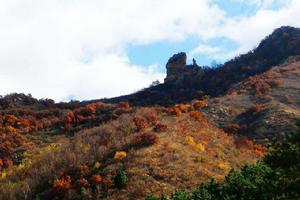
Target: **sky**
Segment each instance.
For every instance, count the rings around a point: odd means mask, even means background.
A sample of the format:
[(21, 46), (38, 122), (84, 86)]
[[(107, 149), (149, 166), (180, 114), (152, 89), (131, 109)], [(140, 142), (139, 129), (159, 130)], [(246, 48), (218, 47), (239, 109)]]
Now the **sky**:
[(169, 57), (176, 53), (184, 51), (188, 56), (189, 63), (194, 57), (199, 65), (208, 66), (213, 62), (222, 63), (234, 57), (247, 52), (256, 47), (262, 39), (271, 33), (276, 28), (286, 25), (300, 27), (300, 0), (294, 0), (127, 0), (0, 0), (0, 96), (15, 92), (29, 94), (37, 98), (51, 98), (57, 101), (82, 100), (96, 99), (117, 96), (132, 93), (148, 86), (155, 80), (162, 82), (166, 74), (165, 65)]

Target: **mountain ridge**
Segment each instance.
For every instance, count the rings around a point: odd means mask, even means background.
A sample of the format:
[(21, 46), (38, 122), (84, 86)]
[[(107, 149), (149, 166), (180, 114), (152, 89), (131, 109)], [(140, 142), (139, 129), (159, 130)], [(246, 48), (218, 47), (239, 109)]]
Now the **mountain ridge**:
[[(153, 105), (157, 104), (162, 105), (171, 105), (175, 103), (187, 102), (195, 98), (200, 98), (204, 95), (215, 97), (225, 94), (230, 87), (242, 80), (254, 75), (262, 73), (283, 62), (290, 57), (300, 55), (300, 29), (288, 26), (283, 26), (275, 30), (260, 43), (257, 48), (247, 53), (233, 59), (216, 68), (200, 67), (196, 64), (188, 65), (186, 63), (186, 56), (184, 52), (179, 53), (170, 58), (166, 66), (167, 70), (167, 76), (164, 83), (152, 87), (146, 88), (141, 91), (132, 94), (106, 99), (102, 99), (99, 101), (114, 102), (127, 101), (136, 105)], [(181, 60), (179, 63), (172, 63), (172, 58)]]

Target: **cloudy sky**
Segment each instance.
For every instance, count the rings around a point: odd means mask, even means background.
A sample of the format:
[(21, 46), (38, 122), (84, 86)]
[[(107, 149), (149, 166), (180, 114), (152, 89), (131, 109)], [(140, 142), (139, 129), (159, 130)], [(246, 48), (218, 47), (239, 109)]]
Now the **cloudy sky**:
[(286, 25), (300, 27), (300, 0), (147, 0), (0, 0), (0, 95), (16, 92), (30, 93), (37, 98), (51, 98), (57, 101), (66, 101), (72, 99), (81, 100), (116, 96), (133, 92), (147, 86), (154, 80), (162, 81), (165, 75), (165, 63), (172, 54), (182, 51), (187, 52), (189, 60), (195, 57), (199, 65), (209, 65), (214, 60), (221, 63), (237, 55), (244, 53), (257, 46), (260, 40), (272, 32), (274, 28)]

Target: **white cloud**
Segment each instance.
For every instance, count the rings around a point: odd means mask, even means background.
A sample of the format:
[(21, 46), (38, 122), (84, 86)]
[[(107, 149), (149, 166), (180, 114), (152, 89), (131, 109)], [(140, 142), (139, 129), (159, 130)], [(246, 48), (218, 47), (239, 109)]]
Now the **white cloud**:
[[(239, 47), (236, 49), (231, 51), (227, 51), (226, 48), (214, 47), (210, 47), (210, 49), (219, 51), (212, 51), (211, 57), (215, 59), (225, 61), (231, 58), (240, 54), (246, 53), (256, 47), (263, 38), (270, 34), (273, 30), (282, 26), (289, 26), (300, 27), (300, 17), (299, 13), (300, 7), (300, 1), (296, 0), (287, 0), (282, 8), (274, 10), (267, 8), (263, 7), (256, 12), (254, 16), (243, 16), (239, 17), (227, 18), (222, 25), (213, 30), (208, 38), (223, 37), (230, 40), (236, 43)], [(272, 1), (253, 0), (252, 3), (264, 3)], [(201, 53), (196, 49), (190, 51), (196, 53), (196, 52)], [(242, 0), (232, 0), (235, 1), (244, 1)]]
[[(195, 54), (204, 51), (218, 57), (226, 57), (250, 50), (265, 36), (274, 29), (282, 25), (300, 26), (300, 1), (294, 0), (280, 9), (275, 11), (263, 6), (254, 16), (246, 17), (230, 18), (211, 0), (129, 0), (125, 1), (117, 0), (12, 0), (0, 0), (0, 94), (15, 92), (31, 93), (36, 97), (47, 97), (62, 100), (69, 96), (73, 96), (78, 99), (87, 99), (116, 96), (129, 93), (149, 85), (153, 81), (157, 79), (162, 80), (164, 75), (157, 68), (137, 66), (131, 64), (125, 50), (128, 44), (148, 44), (161, 41), (182, 41), (190, 36), (197, 36), (205, 40), (216, 37), (224, 37), (234, 41), (241, 46), (233, 52), (219, 51), (217, 47), (202, 46), (194, 50)], [(263, 1), (253, 0), (258, 3)]]
[(208, 45), (201, 44), (199, 45), (194, 49), (192, 51), (191, 50), (189, 54), (192, 58), (194, 55), (201, 54), (210, 55), (215, 54), (221, 51), (221, 49), (217, 47), (213, 47)]
[(61, 100), (71, 95), (79, 99), (86, 99), (108, 97), (129, 93), (146, 86), (156, 79), (162, 80), (164, 75), (157, 70), (148, 70), (152, 67), (144, 68), (130, 64), (124, 48), (129, 44), (147, 44), (163, 40), (177, 41), (182, 40), (192, 34), (205, 35), (213, 27), (218, 25), (224, 14), (217, 6), (211, 5), (210, 0), (199, 1), (195, 0), (184, 1), (178, 0), (129, 0), (125, 1), (111, 0), (47, 0), (43, 1), (33, 0), (0, 0), (0, 75), (1, 81), (0, 94), (12, 92), (20, 92), (31, 93), (37, 97), (48, 97)]

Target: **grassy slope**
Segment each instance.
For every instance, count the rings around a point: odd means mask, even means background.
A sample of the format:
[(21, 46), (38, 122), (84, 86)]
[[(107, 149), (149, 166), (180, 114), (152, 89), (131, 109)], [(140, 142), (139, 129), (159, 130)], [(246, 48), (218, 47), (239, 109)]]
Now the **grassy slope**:
[[(213, 177), (221, 179), (229, 172), (230, 168), (237, 168), (246, 163), (253, 163), (263, 154), (248, 146), (236, 147), (234, 138), (208, 123), (198, 112), (182, 110), (186, 113), (175, 112), (169, 109), (149, 107), (151, 108), (132, 108), (131, 112), (123, 114), (117, 119), (97, 127), (80, 131), (72, 137), (56, 136), (51, 137), (52, 145), (40, 145), (33, 149), (27, 151), (22, 164), (2, 171), (8, 176), (1, 179), (0, 199), (29, 199), (37, 194), (45, 198), (54, 198), (52, 185), (54, 180), (60, 179), (64, 176), (70, 175), (72, 179), (71, 187), (62, 195), (73, 199), (80, 194), (75, 189), (75, 181), (83, 177), (88, 180), (92, 174), (100, 174), (104, 180), (112, 179), (119, 169), (125, 170), (129, 179), (128, 188), (120, 190), (114, 188), (113, 184), (109, 186), (108, 199), (141, 199), (151, 193), (168, 193), (177, 188), (191, 189), (201, 182)], [(148, 133), (157, 137), (153, 145), (141, 143), (138, 138), (143, 133)], [(72, 171), (83, 165), (89, 167), (89, 172), (83, 175), (72, 175)], [(147, 126), (139, 130), (135, 121), (136, 116), (147, 119)], [(156, 123), (168, 126), (168, 131), (153, 131)], [(120, 159), (114, 159), (115, 151), (126, 151), (127, 157)], [(96, 162), (102, 163), (100, 168), (93, 168)], [(98, 193), (93, 191), (89, 194), (99, 198)]]

